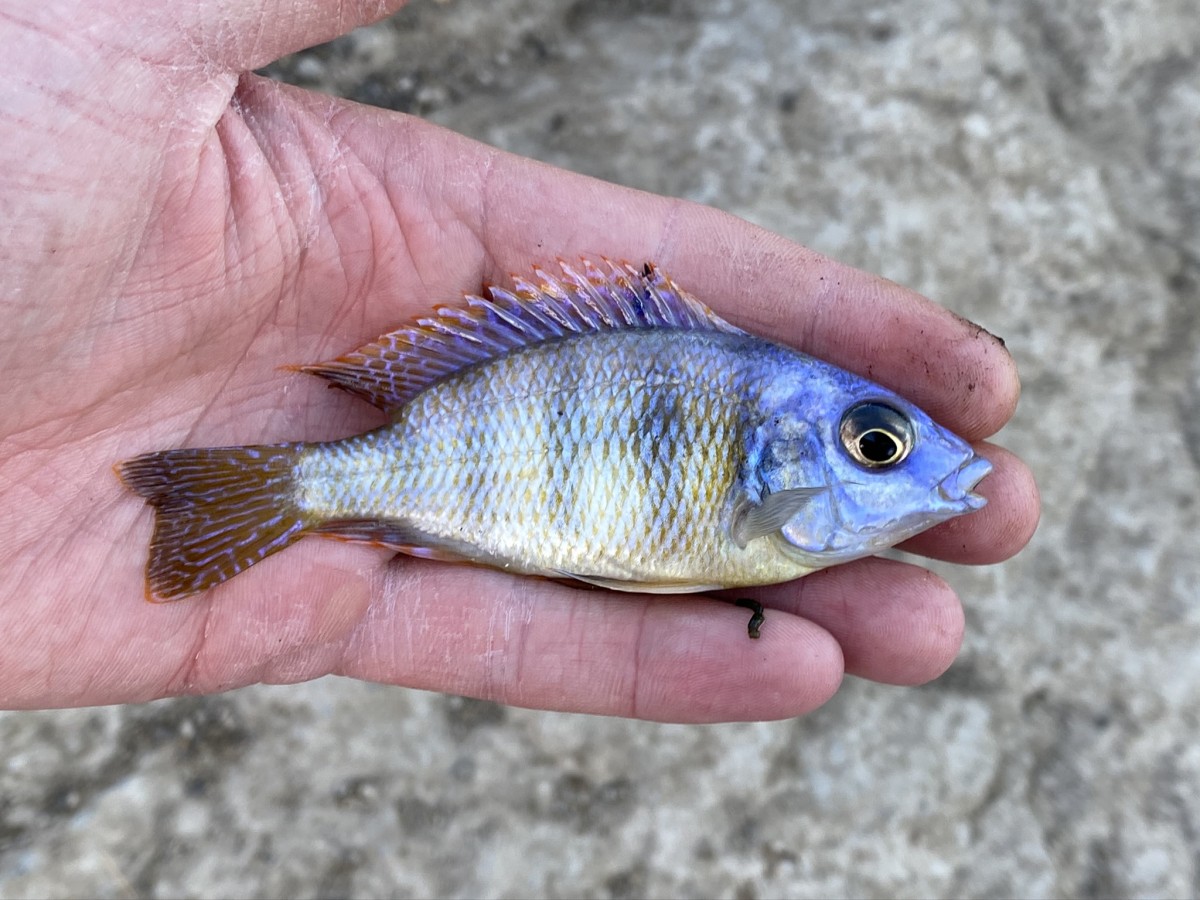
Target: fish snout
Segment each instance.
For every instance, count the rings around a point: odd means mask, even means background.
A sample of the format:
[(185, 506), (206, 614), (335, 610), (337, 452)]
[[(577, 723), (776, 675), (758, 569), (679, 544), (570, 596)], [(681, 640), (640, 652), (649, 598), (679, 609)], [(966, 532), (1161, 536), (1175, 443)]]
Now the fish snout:
[(978, 455), (973, 456), (938, 484), (938, 494), (944, 501), (960, 504), (967, 510), (977, 510), (986, 505), (986, 498), (973, 492), (973, 488), (992, 471), (993, 467), (989, 461)]

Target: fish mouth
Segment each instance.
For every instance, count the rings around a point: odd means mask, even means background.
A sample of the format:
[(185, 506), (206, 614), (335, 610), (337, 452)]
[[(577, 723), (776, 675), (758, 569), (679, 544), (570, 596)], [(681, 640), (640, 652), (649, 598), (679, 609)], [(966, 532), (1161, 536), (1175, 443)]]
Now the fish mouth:
[(939, 497), (948, 502), (960, 504), (967, 510), (977, 510), (986, 505), (986, 498), (973, 492), (974, 487), (993, 470), (992, 464), (982, 457), (975, 455), (938, 484)]

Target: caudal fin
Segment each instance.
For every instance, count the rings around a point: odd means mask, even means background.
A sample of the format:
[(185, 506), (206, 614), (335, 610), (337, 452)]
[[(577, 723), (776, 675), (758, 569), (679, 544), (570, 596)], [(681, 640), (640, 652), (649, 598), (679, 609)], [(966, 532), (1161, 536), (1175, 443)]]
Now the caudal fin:
[(120, 463), (115, 469), (123, 482), (156, 509), (155, 522), (146, 575), (147, 596), (154, 600), (175, 600), (199, 593), (228, 579), (300, 538), (307, 524), (295, 505), (293, 472), (300, 443), (267, 446), (170, 450), (146, 454)]

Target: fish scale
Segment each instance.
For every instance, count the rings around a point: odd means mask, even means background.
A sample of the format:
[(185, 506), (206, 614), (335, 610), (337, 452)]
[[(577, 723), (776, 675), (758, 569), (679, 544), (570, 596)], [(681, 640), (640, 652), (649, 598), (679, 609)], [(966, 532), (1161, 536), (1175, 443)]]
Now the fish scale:
[(971, 489), (991, 468), (971, 448), (901, 397), (854, 374), (734, 328), (653, 267), (583, 263), (581, 270), (562, 263), (560, 277), (535, 268), (535, 280), (515, 278), (513, 289), (489, 288), (489, 297), (467, 297), (465, 308), (445, 308), (328, 363), (299, 367), (373, 403), (388, 414), (388, 425), (341, 441), (155, 451), (119, 464), (118, 475), (156, 510), (146, 579), (149, 599), (175, 599), (207, 590), (309, 533), (370, 542), (422, 557), (480, 563), (520, 573), (569, 578), (622, 590), (678, 592), (773, 583), (876, 552), (936, 523), (984, 505)]
[[(741, 451), (730, 438), (743, 411), (733, 382), (737, 377), (708, 334), (697, 332), (684, 341), (663, 331), (612, 332), (600, 343), (578, 338), (549, 342), (448, 379), (431, 389), (392, 426), (348, 442), (334, 455), (319, 445), (303, 455), (297, 481), (304, 486), (302, 511), (323, 519), (373, 519), (390, 521), (397, 532), (453, 536), (478, 548), (485, 556), (508, 559), (513, 570), (599, 579), (686, 578), (702, 553), (710, 553), (726, 505), (719, 486), (732, 484)], [(664, 405), (678, 407), (679, 415), (655, 416), (653, 410)], [(681, 368), (674, 356), (682, 351), (688, 362)]]

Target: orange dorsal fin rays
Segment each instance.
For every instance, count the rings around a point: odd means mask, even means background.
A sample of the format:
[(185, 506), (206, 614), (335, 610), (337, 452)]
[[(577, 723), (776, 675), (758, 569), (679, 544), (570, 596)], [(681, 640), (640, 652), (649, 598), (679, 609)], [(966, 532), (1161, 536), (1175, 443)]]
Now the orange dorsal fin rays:
[(649, 262), (642, 267), (606, 262), (603, 269), (584, 259), (577, 268), (559, 260), (561, 275), (555, 276), (535, 267), (533, 281), (515, 276), (512, 291), (489, 286), (487, 298), (468, 295), (466, 308), (438, 307), (432, 317), (422, 319), (332, 361), (297, 367), (367, 400), (391, 415), (430, 385), (459, 370), (544, 341), (588, 333), (641, 328), (671, 328), (739, 332)]

